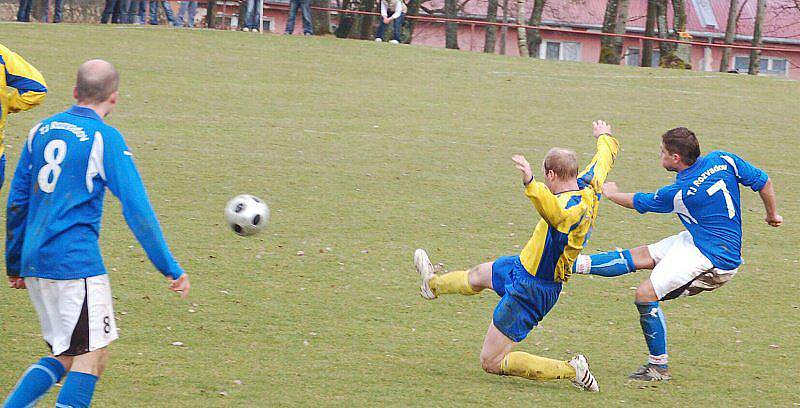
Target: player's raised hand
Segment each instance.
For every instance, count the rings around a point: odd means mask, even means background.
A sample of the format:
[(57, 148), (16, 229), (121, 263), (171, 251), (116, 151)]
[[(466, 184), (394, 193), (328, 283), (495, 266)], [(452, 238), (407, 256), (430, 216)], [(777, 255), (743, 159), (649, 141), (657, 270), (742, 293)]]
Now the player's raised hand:
[(779, 214), (776, 214), (772, 215), (767, 215), (766, 219), (765, 220), (770, 226), (774, 227), (778, 227), (782, 225), (783, 219)]
[(602, 190), (603, 194), (610, 195), (614, 194), (619, 192), (619, 188), (617, 184), (614, 182), (610, 181), (606, 181), (602, 186)]
[(529, 163), (526, 158), (522, 155), (512, 155), (512, 160), (515, 164), (516, 168), (521, 171), (523, 178), (523, 182), (527, 185), (532, 181), (533, 177), (531, 168)]
[(602, 120), (597, 120), (592, 123), (593, 127), (593, 134), (595, 138), (599, 138), (601, 135), (606, 134), (611, 135), (611, 126)]
[(15, 289), (25, 289), (26, 287), (24, 281), (24, 279), (20, 277), (15, 277), (9, 276), (8, 278), (9, 286), (10, 288)]
[(188, 275), (185, 273), (175, 280), (171, 280), (169, 287), (170, 290), (180, 294), (183, 299), (187, 298), (190, 290), (190, 281)]

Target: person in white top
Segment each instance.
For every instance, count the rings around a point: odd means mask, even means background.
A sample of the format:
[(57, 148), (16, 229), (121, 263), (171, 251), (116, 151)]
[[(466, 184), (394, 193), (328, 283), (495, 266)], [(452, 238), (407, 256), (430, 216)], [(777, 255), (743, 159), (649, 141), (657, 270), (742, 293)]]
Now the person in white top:
[[(393, 30), (392, 40), (389, 42), (396, 44), (400, 42), (400, 38), (402, 31), (402, 24), (408, 9), (402, 0), (380, 0), (381, 12), (381, 17), (375, 38), (375, 42), (382, 42), (387, 25), (392, 24)], [(391, 11), (392, 15), (388, 16)]]

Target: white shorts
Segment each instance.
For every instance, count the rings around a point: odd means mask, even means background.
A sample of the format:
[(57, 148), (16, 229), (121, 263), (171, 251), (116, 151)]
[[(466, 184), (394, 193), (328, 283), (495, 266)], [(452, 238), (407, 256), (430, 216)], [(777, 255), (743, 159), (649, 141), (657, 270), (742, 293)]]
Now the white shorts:
[(656, 263), (650, 278), (656, 294), (662, 300), (672, 299), (681, 296), (691, 296), (706, 291), (714, 290), (728, 282), (739, 269), (728, 271), (715, 268), (710, 260), (698, 250), (689, 231), (683, 231), (676, 235), (664, 239), (648, 246), (649, 253)]
[(118, 338), (117, 328), (115, 322), (110, 285), (108, 275), (100, 275), (83, 279), (67, 280), (58, 280), (30, 277), (24, 279), (29, 295), (38, 315), (44, 339), (51, 348), (53, 355), (76, 356), (105, 347)]

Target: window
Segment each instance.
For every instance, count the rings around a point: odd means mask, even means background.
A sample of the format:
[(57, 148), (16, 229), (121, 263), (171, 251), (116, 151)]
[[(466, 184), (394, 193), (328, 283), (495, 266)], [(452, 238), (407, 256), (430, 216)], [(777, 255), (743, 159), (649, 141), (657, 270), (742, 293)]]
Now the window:
[(736, 56), (734, 59), (734, 67), (736, 71), (741, 73), (744, 72), (744, 73), (748, 72), (749, 68), (749, 57), (741, 56)]
[(627, 66), (640, 66), (640, 49), (633, 47), (629, 47), (627, 53), (625, 57), (625, 62)]
[(560, 50), (560, 43), (556, 42), (546, 42), (546, 53), (545, 58), (551, 60), (559, 60)]
[[(783, 58), (761, 57), (760, 61), (759, 74), (763, 75), (786, 76), (788, 75), (788, 61)], [(734, 56), (734, 67), (737, 72), (742, 73), (747, 73), (749, 70), (749, 63), (750, 59), (749, 56)]]
[(580, 44), (576, 42), (562, 42), (562, 50), (561, 59), (568, 61), (580, 61)]
[(654, 67), (659, 67), (660, 65), (660, 50), (656, 48), (656, 49), (653, 50), (651, 60), (651, 66)]
[(564, 42), (544, 41), (541, 46), (539, 54), (541, 59), (555, 60), (580, 61), (581, 44), (577, 42)]

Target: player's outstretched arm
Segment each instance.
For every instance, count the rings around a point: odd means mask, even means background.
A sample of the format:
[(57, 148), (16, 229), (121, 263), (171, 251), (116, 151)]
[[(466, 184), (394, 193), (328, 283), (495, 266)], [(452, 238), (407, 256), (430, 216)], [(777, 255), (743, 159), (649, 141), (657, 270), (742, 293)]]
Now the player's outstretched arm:
[[(24, 279), (20, 278), (21, 266), (21, 255), (25, 234), (31, 184), (30, 153), (28, 143), (24, 143), (12, 182), (7, 205), (6, 248), (5, 258), (6, 262), (6, 270), (10, 288), (25, 289)], [(33, 135), (38, 131), (39, 124), (29, 131), (28, 141), (32, 139)]]
[(759, 194), (764, 204), (766, 212), (766, 216), (765, 220), (770, 226), (777, 227), (781, 226), (783, 219), (778, 213), (777, 208), (776, 196), (771, 179), (768, 179), (761, 190), (759, 190)]
[(615, 182), (605, 182), (602, 186), (603, 193), (608, 199), (617, 204), (625, 208), (634, 209), (634, 193), (624, 193), (619, 191), (619, 188)]
[(543, 183), (535, 182), (530, 165), (526, 158), (521, 155), (515, 155), (511, 158), (517, 169), (521, 172), (525, 189), (525, 193), (532, 202), (540, 215), (550, 226), (559, 226), (565, 216), (564, 212), (559, 205), (555, 196)]
[(128, 225), (155, 267), (164, 275), (171, 280), (170, 289), (174, 291), (181, 291), (184, 296), (188, 294), (189, 282), (183, 270), (170, 253), (154, 211), (147, 196), (144, 185), (132, 159), (132, 155), (119, 134), (110, 134), (104, 140), (104, 168), (108, 187), (119, 199), (122, 205), (123, 215)]
[(593, 135), (597, 140), (597, 151), (593, 158), (583, 171), (578, 175), (579, 185), (581, 189), (588, 185), (598, 193), (602, 193), (601, 188), (606, 179), (608, 174), (613, 166), (614, 161), (619, 151), (619, 142), (612, 135), (612, 130), (609, 124), (601, 120), (597, 120), (592, 123), (593, 131)]

